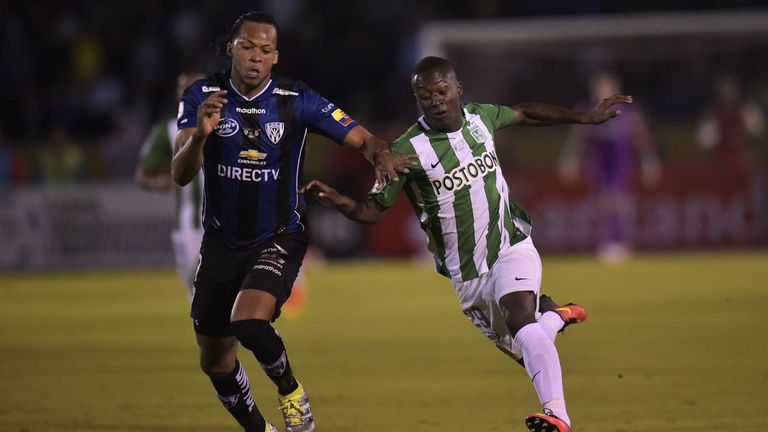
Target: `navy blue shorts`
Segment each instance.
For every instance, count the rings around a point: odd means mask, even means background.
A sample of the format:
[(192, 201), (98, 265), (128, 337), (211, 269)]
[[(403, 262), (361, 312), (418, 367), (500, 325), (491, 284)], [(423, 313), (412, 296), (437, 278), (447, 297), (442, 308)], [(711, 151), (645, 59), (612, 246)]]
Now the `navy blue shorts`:
[(301, 267), (307, 248), (307, 238), (304, 232), (279, 235), (252, 248), (246, 249), (231, 249), (223, 244), (218, 233), (205, 234), (202, 241), (200, 266), (196, 274), (191, 312), (196, 333), (204, 336), (217, 337), (231, 336), (230, 318), (235, 299), (240, 291), (246, 289), (255, 289), (271, 293), (277, 300), (273, 321), (280, 315), (281, 307), (290, 295), (291, 289)]

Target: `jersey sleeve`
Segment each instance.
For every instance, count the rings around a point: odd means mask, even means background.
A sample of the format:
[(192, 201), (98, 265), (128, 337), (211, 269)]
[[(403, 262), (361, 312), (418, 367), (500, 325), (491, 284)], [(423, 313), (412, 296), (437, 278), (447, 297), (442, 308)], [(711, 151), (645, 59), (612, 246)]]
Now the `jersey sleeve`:
[(488, 104), (483, 104), (478, 106), (488, 119), (495, 130), (501, 129), (514, 123), (517, 115), (517, 111), (508, 106)]
[(385, 208), (391, 207), (396, 202), (397, 198), (405, 186), (410, 180), (409, 174), (398, 173), (398, 180), (396, 181), (389, 179), (383, 187), (379, 187), (378, 180), (374, 185), (372, 189), (369, 193), (369, 198), (373, 199), (380, 205)]
[[(387, 181), (383, 187), (376, 182), (369, 193), (369, 197), (375, 200), (380, 205), (385, 208), (391, 207), (396, 201), (399, 195), (406, 186), (411, 181), (414, 171), (415, 170), (411, 170), (407, 173), (398, 173), (398, 180), (394, 181), (387, 177)], [(398, 146), (399, 142), (396, 140), (391, 147), (393, 153), (404, 153), (401, 147)]]
[(163, 173), (170, 172), (170, 168), (172, 156), (172, 151), (166, 123), (160, 122), (154, 125), (143, 143), (140, 153), (140, 159), (141, 163), (146, 170), (153, 173)]
[(203, 81), (197, 81), (189, 87), (186, 90), (179, 103), (177, 118), (177, 126), (179, 130), (187, 128), (192, 128), (197, 127), (197, 114), (198, 108), (206, 98), (205, 94), (203, 92)]
[(303, 109), (304, 119), (311, 132), (319, 133), (341, 144), (347, 135), (358, 123), (350, 117), (342, 110), (322, 96), (317, 93), (314, 90), (308, 89), (303, 93)]

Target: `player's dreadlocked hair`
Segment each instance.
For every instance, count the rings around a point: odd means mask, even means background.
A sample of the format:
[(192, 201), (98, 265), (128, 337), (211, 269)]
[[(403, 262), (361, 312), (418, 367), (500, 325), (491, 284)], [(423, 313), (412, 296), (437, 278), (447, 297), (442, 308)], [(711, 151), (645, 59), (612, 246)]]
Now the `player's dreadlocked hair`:
[(239, 33), (243, 23), (248, 22), (262, 23), (271, 25), (275, 27), (278, 41), (279, 41), (280, 31), (278, 24), (274, 17), (266, 12), (258, 11), (251, 11), (253, 12), (248, 12), (242, 15), (231, 25), (226, 34), (226, 39), (225, 44), (232, 41), (237, 35)]
[(426, 72), (439, 71), (444, 73), (455, 72), (454, 65), (449, 61), (443, 58), (434, 56), (428, 56), (419, 61), (415, 67), (412, 75), (418, 75)]
[(280, 38), (280, 29), (274, 17), (266, 12), (258, 11), (251, 11), (240, 16), (214, 44), (215, 56), (214, 62), (215, 64), (212, 69), (221, 71), (224, 74), (228, 76), (231, 64), (231, 60), (227, 55), (227, 44), (232, 41), (239, 33), (242, 27), (243, 23), (248, 22), (262, 23), (274, 26), (278, 42)]

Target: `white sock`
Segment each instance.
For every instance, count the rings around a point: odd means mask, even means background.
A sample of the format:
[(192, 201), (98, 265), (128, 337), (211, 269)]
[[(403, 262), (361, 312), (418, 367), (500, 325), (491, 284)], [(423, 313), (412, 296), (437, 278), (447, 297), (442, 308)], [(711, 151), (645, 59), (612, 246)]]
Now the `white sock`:
[(551, 311), (547, 311), (541, 315), (538, 321), (542, 326), (548, 337), (554, 342), (555, 339), (558, 332), (564, 327), (565, 323), (558, 313)]
[(570, 425), (570, 421), (565, 408), (562, 375), (558, 354), (552, 339), (548, 335), (544, 325), (537, 322), (526, 325), (516, 333), (514, 339), (523, 352), (523, 357), (526, 371), (531, 378), (540, 402), (543, 406), (552, 410), (555, 415)]

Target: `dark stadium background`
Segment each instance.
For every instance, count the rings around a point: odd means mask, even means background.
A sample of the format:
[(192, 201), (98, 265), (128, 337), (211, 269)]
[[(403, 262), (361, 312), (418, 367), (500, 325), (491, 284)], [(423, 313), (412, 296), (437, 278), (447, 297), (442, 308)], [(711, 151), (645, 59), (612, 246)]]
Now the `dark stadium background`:
[[(177, 73), (197, 67), (212, 71), (221, 65), (213, 44), (236, 17), (247, 10), (265, 10), (274, 14), (281, 25), (279, 73), (305, 81), (385, 139), (394, 139), (415, 119), (416, 111), (408, 86), (409, 72), (419, 57), (418, 33), (430, 21), (476, 23), (486, 20), (575, 19), (594, 17), (632, 17), (665, 14), (755, 12), (765, 14), (765, 1), (500, 1), (226, 1), (214, 2), (141, 0), (137, 1), (0, 1), (0, 134), (2, 203), (0, 209), (7, 246), (0, 269), (171, 264), (170, 247), (163, 237), (171, 219), (139, 214), (129, 221), (109, 219), (110, 209), (99, 197), (116, 187), (127, 194), (124, 206), (135, 208), (134, 201), (155, 207), (161, 198), (147, 194), (129, 197), (138, 149), (152, 122), (175, 111), (173, 89)], [(597, 66), (617, 69), (628, 89), (650, 114), (665, 167), (665, 180), (657, 190), (637, 192), (643, 196), (677, 188), (685, 195), (698, 186), (678, 186), (691, 178), (709, 179), (708, 185), (723, 202), (713, 208), (739, 207), (741, 201), (731, 203), (732, 196), (751, 195), (764, 206), (766, 190), (753, 187), (754, 175), (717, 167), (693, 141), (695, 121), (711, 98), (711, 81), (723, 70), (733, 73), (764, 112), (768, 109), (768, 46), (764, 35), (753, 38), (739, 36), (682, 41), (665, 54), (663, 42), (626, 41)], [(467, 95), (482, 102), (515, 103), (534, 99), (571, 106), (585, 97), (588, 72), (576, 49), (569, 59), (567, 48), (560, 45), (553, 57), (505, 58), (499, 68), (525, 65), (501, 87), (494, 87), (506, 69), (493, 70), (493, 62), (472, 57), (476, 47), (455, 47), (447, 50), (467, 84)], [(539, 247), (550, 252), (586, 251), (593, 247), (594, 239), (585, 237), (566, 239), (548, 227), (557, 210), (541, 204), (547, 196), (576, 199), (586, 194), (584, 185), (565, 191), (553, 174), (566, 129), (519, 131), (521, 135), (501, 135), (500, 154), (515, 197), (542, 222)], [(335, 257), (416, 255), (421, 247), (410, 232), (413, 228), (407, 206), (399, 206), (382, 225), (372, 228), (357, 227), (313, 207), (313, 240), (319, 249)], [(754, 219), (763, 213), (749, 209), (744, 230), (715, 227), (730, 221), (709, 222), (708, 232), (678, 239), (674, 233), (685, 221), (669, 224), (637, 247), (646, 250), (761, 247), (768, 243), (765, 224)], [(305, 178), (322, 177), (346, 192), (362, 196), (368, 188), (372, 175), (362, 159), (319, 138), (310, 138)], [(684, 211), (661, 204), (641, 207), (639, 231), (658, 226), (669, 212)], [(766, 166), (766, 136), (756, 142), (757, 166)], [(729, 178), (724, 187), (712, 179)], [(22, 205), (31, 193), (34, 204)]]

